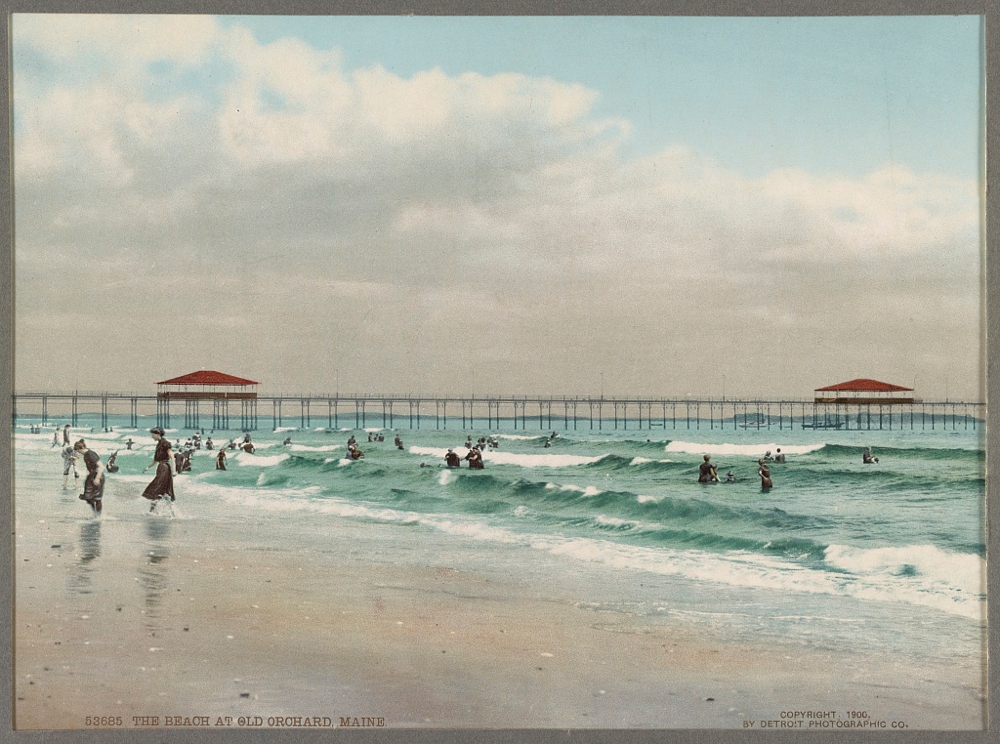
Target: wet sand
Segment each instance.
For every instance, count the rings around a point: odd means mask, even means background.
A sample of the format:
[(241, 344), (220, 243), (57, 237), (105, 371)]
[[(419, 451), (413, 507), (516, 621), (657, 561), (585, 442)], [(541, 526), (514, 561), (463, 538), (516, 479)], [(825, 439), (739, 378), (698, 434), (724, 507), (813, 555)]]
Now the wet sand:
[(207, 521), (145, 516), (141, 501), (111, 498), (103, 521), (82, 517), (67, 496), (55, 508), (62, 516), (19, 515), (16, 538), (15, 719), (18, 729), (88, 729), (86, 716), (121, 718), (121, 727), (165, 726), (167, 715), (192, 725), (198, 716), (236, 729), (240, 716), (278, 727), (278, 717), (317, 718), (320, 724), (356, 723), (393, 728), (746, 728), (746, 721), (789, 721), (782, 713), (835, 711), (839, 722), (858, 710), (870, 721), (901, 722), (910, 728), (966, 728), (983, 715), (975, 681), (943, 669), (932, 678), (894, 659), (845, 659), (802, 647), (724, 643), (693, 624), (674, 621), (651, 625), (624, 613), (599, 613), (581, 606), (568, 590), (555, 586), (535, 587), (455, 566), (404, 566), (387, 553), (331, 535), (329, 545), (302, 547), (282, 523), (250, 520), (221, 525)]

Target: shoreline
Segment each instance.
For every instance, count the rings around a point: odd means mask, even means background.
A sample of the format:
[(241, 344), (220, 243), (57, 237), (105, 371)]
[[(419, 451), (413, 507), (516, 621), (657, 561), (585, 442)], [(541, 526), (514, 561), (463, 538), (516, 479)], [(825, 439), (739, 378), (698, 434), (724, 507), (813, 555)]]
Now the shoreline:
[(783, 712), (835, 710), (840, 721), (856, 710), (872, 721), (901, 722), (911, 729), (969, 729), (969, 721), (984, 721), (984, 701), (955, 670), (937, 670), (935, 680), (914, 673), (900, 657), (859, 660), (792, 644), (724, 641), (694, 623), (673, 618), (655, 626), (626, 612), (599, 613), (579, 605), (571, 590), (558, 584), (540, 589), (493, 573), (446, 565), (405, 565), (344, 537), (409, 528), (344, 522), (326, 545), (296, 546), (284, 521), (247, 519), (236, 532), (207, 520), (136, 516), (136, 499), (111, 496), (111, 516), (99, 521), (77, 517), (68, 495), (51, 505), (52, 517), (19, 511), (16, 536), (15, 653), (15, 724), (17, 729), (83, 729), (86, 715), (122, 717), (122, 728), (134, 728), (136, 718), (207, 717), (308, 717), (383, 720), (386, 728), (746, 728), (746, 722), (781, 721)]

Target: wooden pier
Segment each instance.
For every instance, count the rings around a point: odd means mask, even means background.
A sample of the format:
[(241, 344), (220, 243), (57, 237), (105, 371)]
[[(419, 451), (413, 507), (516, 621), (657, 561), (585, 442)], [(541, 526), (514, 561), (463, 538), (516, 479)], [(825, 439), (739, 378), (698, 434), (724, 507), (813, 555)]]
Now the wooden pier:
[(812, 399), (704, 399), (514, 396), (439, 397), (399, 395), (263, 395), (253, 399), (211, 399), (104, 392), (92, 393), (25, 392), (13, 395), (14, 420), (44, 425), (69, 423), (77, 427), (83, 415), (103, 428), (126, 418), (130, 427), (152, 425), (176, 428), (248, 431), (283, 427), (339, 429), (344, 428), (500, 430), (533, 431), (725, 429), (946, 430), (977, 431), (985, 426), (985, 404), (980, 402), (918, 400), (901, 404), (868, 402), (836, 404), (818, 403)]

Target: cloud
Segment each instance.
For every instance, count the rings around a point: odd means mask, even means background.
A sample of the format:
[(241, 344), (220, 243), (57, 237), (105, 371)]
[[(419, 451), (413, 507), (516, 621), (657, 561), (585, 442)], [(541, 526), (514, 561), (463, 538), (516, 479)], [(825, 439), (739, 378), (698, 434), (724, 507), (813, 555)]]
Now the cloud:
[[(805, 360), (827, 365), (846, 356), (905, 367), (906, 350), (935, 343), (967, 369), (978, 364), (980, 192), (976, 183), (895, 164), (857, 178), (787, 168), (751, 178), (676, 142), (640, 158), (625, 155), (629, 122), (595, 116), (599, 93), (572, 82), (514, 74), (446, 73), (437, 67), (403, 78), (379, 66), (348, 70), (339, 51), (317, 49), (291, 38), (263, 44), (239, 26), (224, 29), (209, 18), (92, 17), (78, 28), (66, 18), (18, 17), (15, 22), (15, 136), (19, 369), (41, 371), (59, 352), (48, 345), (40, 318), (52, 304), (69, 303), (86, 317), (100, 317), (110, 307), (148, 307), (134, 321), (137, 349), (158, 353), (147, 340), (164, 315), (193, 327), (225, 327), (227, 355), (255, 349), (280, 359), (281, 375), (324, 374), (308, 353), (343, 356), (371, 369), (398, 370), (392, 356), (402, 348), (426, 385), (461, 385), (470, 368), (503, 367), (505, 381), (524, 390), (583, 384), (604, 368), (647, 392), (663, 383), (663, 369), (677, 369), (678, 387), (693, 387), (709, 373), (703, 333), (743, 359), (748, 379), (771, 378), (776, 364), (791, 379), (809, 378)], [(406, 389), (403, 371), (370, 382)], [(212, 343), (201, 341), (176, 353), (206, 354)], [(66, 260), (75, 261), (81, 276), (66, 272)], [(323, 387), (304, 379), (289, 385)]]
[(96, 57), (114, 60), (114, 68), (121, 76), (152, 62), (167, 61), (187, 67), (193, 67), (204, 63), (219, 38), (220, 28), (213, 17), (192, 15), (156, 15), (44, 14), (16, 13), (13, 17), (13, 38), (15, 47), (29, 47), (59, 64), (68, 65), (94, 62)]

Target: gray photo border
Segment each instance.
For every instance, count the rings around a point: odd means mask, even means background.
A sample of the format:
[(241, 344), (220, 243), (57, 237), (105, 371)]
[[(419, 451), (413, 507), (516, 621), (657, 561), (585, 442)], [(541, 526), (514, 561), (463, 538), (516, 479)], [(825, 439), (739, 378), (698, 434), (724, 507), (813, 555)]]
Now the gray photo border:
[[(1000, 207), (996, 185), (1000, 180), (1000, 0), (741, 0), (383, 0), (20, 0), (2, 0), (5, 25), (0, 65), (7, 83), (0, 93), (0, 105), (6, 113), (0, 125), (0, 165), (3, 169), (0, 258), (0, 433), (10, 442), (12, 435), (14, 352), (13, 206), (11, 64), (11, 14), (16, 12), (155, 13), (288, 15), (676, 15), (709, 16), (942, 15), (984, 15), (985, 78), (984, 117), (987, 124), (981, 172), (989, 187), (982, 227), (985, 246), (982, 268), (985, 291), (982, 343), (985, 349), (982, 387), (987, 401), (986, 472), (987, 591), (989, 617), (995, 614), (1000, 586), (1000, 563), (992, 560), (1000, 547), (999, 480), (990, 477), (1000, 466), (998, 433), (1000, 393), (1000, 345), (992, 342), (1000, 333)], [(980, 732), (776, 732), (725, 730), (404, 730), (259, 730), (255, 731), (134, 729), (58, 731), (13, 731), (13, 490), (13, 448), (4, 446), (0, 450), (0, 510), (6, 515), (0, 550), (0, 740), (31, 744), (71, 742), (122, 742), (148, 744), (167, 742), (371, 742), (379, 744), (456, 744), (470, 742), (497, 744), (570, 742), (574, 744), (673, 742), (692, 744), (747, 742), (894, 742), (967, 744), (1000, 741), (1000, 663), (1000, 636), (996, 622), (991, 622), (987, 636), (987, 728)]]

